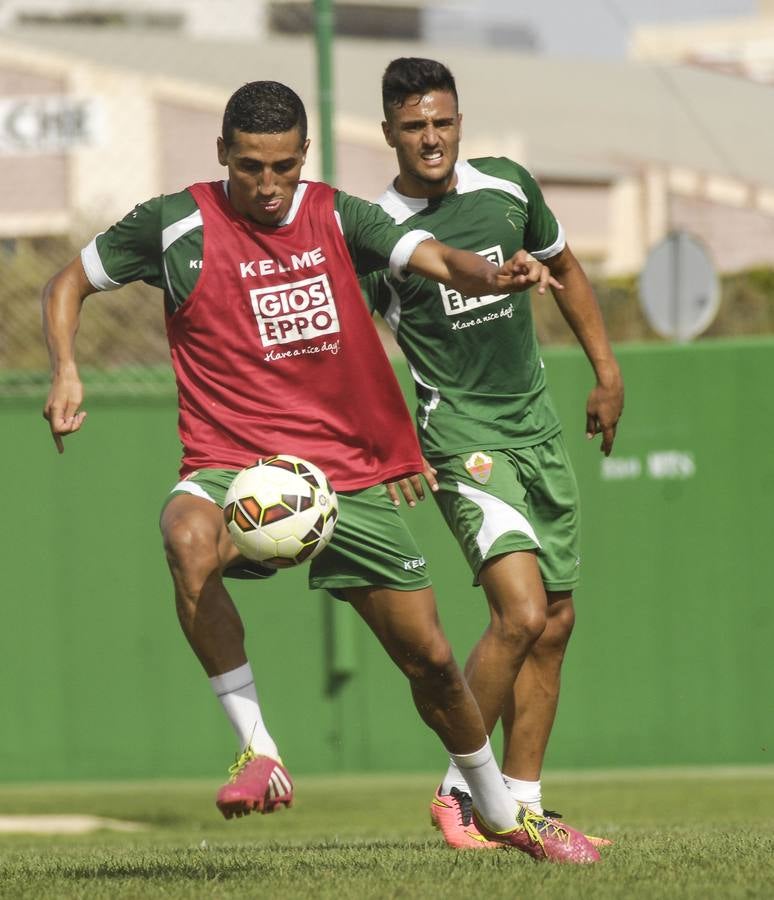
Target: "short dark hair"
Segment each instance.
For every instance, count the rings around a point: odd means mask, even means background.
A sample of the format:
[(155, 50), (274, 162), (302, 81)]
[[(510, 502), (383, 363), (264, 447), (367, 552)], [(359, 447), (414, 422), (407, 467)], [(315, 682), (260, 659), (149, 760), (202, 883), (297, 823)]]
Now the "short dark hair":
[(409, 96), (426, 94), (430, 91), (447, 91), (453, 94), (456, 103), (458, 98), (455, 80), (451, 72), (444, 64), (431, 59), (408, 57), (396, 58), (387, 66), (382, 79), (382, 100), (385, 117), (389, 116), (390, 109), (394, 107), (402, 107)]
[(273, 81), (256, 81), (245, 84), (232, 94), (225, 108), (222, 126), (222, 136), (227, 147), (232, 143), (234, 131), (259, 134), (274, 134), (283, 133), (298, 127), (302, 143), (307, 138), (307, 118), (303, 103), (296, 93), (284, 84)]

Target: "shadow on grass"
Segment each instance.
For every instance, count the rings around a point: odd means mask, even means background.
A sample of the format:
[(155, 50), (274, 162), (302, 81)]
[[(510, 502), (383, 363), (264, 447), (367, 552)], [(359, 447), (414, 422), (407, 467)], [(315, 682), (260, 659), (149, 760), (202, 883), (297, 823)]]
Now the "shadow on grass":
[(404, 877), (413, 870), (448, 871), (450, 865), (466, 864), (474, 869), (490, 869), (521, 862), (532, 866), (532, 860), (518, 852), (474, 854), (454, 852), (436, 841), (411, 842), (394, 840), (300, 843), (296, 845), (273, 843), (259, 846), (230, 844), (226, 847), (213, 846), (152, 854), (123, 852), (108, 856), (95, 854), (91, 859), (74, 861), (51, 856), (36, 867), (35, 876), (57, 878), (73, 882), (94, 879), (108, 880), (175, 881), (224, 881), (252, 876), (265, 876), (275, 879), (286, 877), (308, 877), (316, 873), (336, 873), (336, 877), (399, 875)]

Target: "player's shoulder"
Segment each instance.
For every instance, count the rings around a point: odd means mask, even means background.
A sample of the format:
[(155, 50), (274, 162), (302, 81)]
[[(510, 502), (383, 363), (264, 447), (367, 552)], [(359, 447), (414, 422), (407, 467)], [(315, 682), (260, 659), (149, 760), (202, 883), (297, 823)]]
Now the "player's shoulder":
[(410, 198), (399, 193), (391, 182), (380, 196), (376, 199), (375, 204), (382, 210), (398, 225), (412, 224), (409, 220), (421, 213), (428, 207), (428, 200), (421, 198)]
[(338, 194), (346, 194), (337, 187), (334, 187), (323, 181), (315, 181), (306, 179), (300, 181), (298, 185), (304, 185), (306, 190), (312, 193), (317, 193), (323, 195), (327, 195), (334, 196)]
[(390, 228), (394, 227), (395, 221), (379, 203), (361, 198), (338, 190), (334, 196), (334, 206), (336, 211), (345, 225), (344, 230), (346, 236), (352, 231), (362, 229), (368, 230)]
[(165, 228), (198, 213), (199, 209), (193, 196), (187, 188), (178, 192), (170, 194), (161, 194), (139, 203), (125, 216), (123, 221), (126, 225), (144, 229), (150, 227)]
[(317, 206), (338, 208), (340, 204), (346, 204), (350, 196), (336, 187), (331, 186), (326, 182), (303, 179), (299, 182), (294, 200), (298, 207), (311, 204)]
[(315, 183), (320, 184), (329, 191), (336, 209), (342, 209), (347, 207), (351, 207), (359, 209), (368, 209), (374, 205), (372, 201), (363, 198), (346, 192), (338, 188), (332, 188), (323, 183)]
[(535, 181), (528, 169), (521, 164), (507, 157), (481, 157), (469, 159), (466, 162), (471, 168), (482, 175), (511, 182), (519, 185), (525, 189), (530, 188)]
[(199, 206), (190, 190), (186, 188), (177, 192), (161, 195), (158, 199), (160, 206), (159, 211), (162, 227), (166, 227), (187, 219), (192, 216), (201, 216)]

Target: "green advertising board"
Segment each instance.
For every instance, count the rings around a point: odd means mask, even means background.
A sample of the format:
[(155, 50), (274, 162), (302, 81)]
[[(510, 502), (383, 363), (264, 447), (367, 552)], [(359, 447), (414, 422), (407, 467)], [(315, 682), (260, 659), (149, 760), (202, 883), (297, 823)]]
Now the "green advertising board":
[[(565, 665), (560, 709), (549, 752), (549, 769), (771, 762), (774, 749), (774, 683), (769, 648), (774, 636), (772, 536), (774, 405), (769, 379), (774, 368), (774, 343), (768, 340), (620, 348), (627, 389), (626, 407), (613, 457), (605, 459), (583, 435), (591, 371), (579, 350), (553, 350), (544, 354), (549, 383), (561, 415), (582, 491), (582, 584), (576, 595), (577, 623)], [(57, 456), (40, 414), (43, 399), (0, 401), (6, 515), (3, 526), (5, 601), (0, 643), (4, 687), (0, 779), (18, 781), (37, 779), (36, 752), (46, 749), (46, 777), (53, 779), (218, 776), (235, 754), (234, 736), (178, 626), (157, 523), (160, 504), (176, 478), (178, 450), (174, 399), (95, 399), (84, 404), (90, 415), (82, 433), (67, 440), (65, 455)], [(304, 570), (281, 573), (269, 583), (233, 583), (234, 596), (246, 622), (248, 647), (266, 720), (289, 766), (298, 773), (383, 770), (442, 771), (444, 754), (413, 709), (406, 682), (352, 611), (318, 592), (307, 592)], [(417, 533), (434, 578), (442, 620), (461, 663), (487, 624), (486, 604), (431, 501), (405, 513)]]

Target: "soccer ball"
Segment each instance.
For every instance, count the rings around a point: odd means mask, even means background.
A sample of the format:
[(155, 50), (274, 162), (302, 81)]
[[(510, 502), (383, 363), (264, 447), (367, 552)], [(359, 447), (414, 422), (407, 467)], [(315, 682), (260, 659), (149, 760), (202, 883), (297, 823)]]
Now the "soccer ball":
[(224, 517), (227, 528), (240, 553), (247, 558), (275, 568), (288, 568), (310, 559), (320, 553), (330, 541), (338, 515), (338, 499), (325, 474), (312, 463), (291, 455), (283, 454), (261, 459), (237, 473), (228, 489), (224, 504)]

